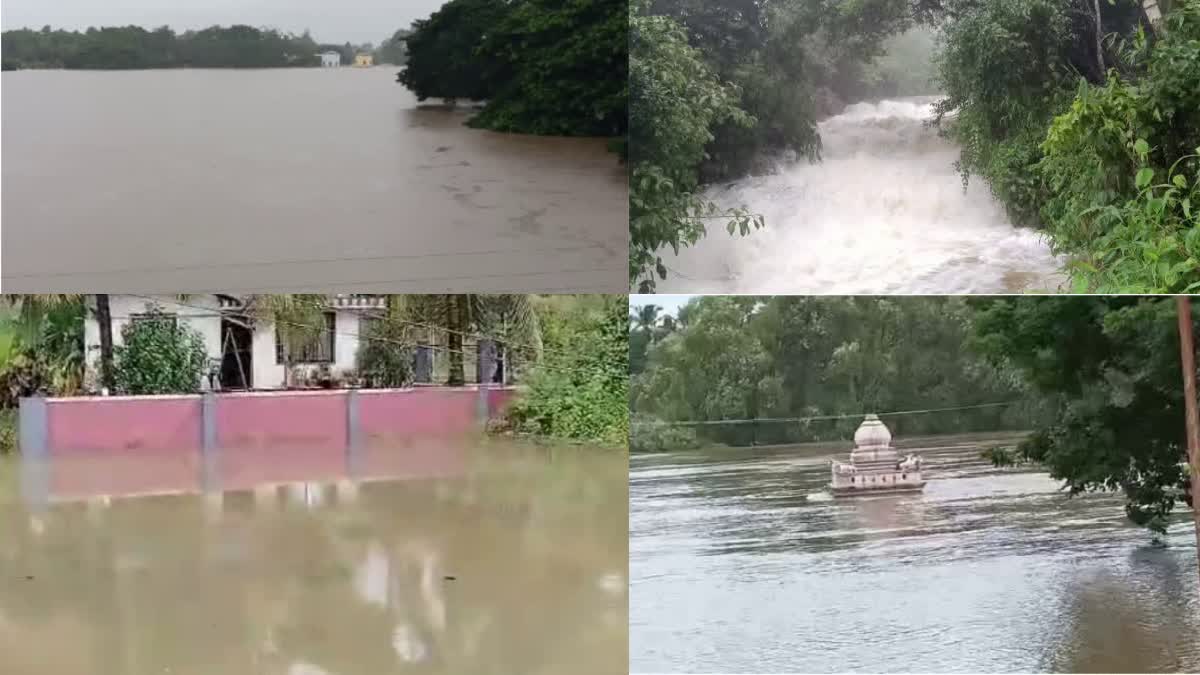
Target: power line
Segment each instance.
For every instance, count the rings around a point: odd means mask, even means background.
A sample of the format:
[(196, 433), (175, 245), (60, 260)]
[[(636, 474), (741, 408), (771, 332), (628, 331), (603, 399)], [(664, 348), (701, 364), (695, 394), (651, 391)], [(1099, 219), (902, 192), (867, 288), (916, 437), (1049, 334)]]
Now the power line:
[(793, 422), (800, 423), (805, 422), (861, 418), (868, 414), (874, 414), (880, 417), (930, 413), (1007, 406), (1025, 402), (1021, 400), (999, 402), (941, 408), (917, 410), (896, 411), (877, 413), (864, 413), (778, 418), (760, 418), (709, 420), (644, 422), (639, 423), (645, 426), (665, 425), (672, 426), (700, 426), (724, 424), (745, 424), (763, 422)]
[(102, 270), (91, 272), (70, 271), (17, 274), (4, 275), (6, 279), (15, 279), (67, 277), (94, 275), (117, 275), (131, 273), (175, 272), (189, 270), (202, 270), (273, 266), (296, 264), (308, 264), (373, 261), (469, 256), (491, 255), (511, 253), (548, 253), (577, 251), (606, 247), (601, 244), (593, 243), (585, 246), (556, 247), (541, 249), (502, 249), (454, 252), (438, 252), (414, 254), (399, 254), (382, 256), (340, 257), (305, 259), (290, 259), (243, 262), (210, 263), (161, 267), (150, 267)]

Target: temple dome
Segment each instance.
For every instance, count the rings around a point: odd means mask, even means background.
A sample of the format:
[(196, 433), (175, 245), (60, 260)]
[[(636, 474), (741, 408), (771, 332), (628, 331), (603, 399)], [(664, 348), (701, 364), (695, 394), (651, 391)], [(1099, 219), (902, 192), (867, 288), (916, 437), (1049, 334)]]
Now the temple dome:
[(868, 414), (853, 436), (856, 448), (869, 448), (888, 447), (892, 438), (890, 431), (875, 414)]

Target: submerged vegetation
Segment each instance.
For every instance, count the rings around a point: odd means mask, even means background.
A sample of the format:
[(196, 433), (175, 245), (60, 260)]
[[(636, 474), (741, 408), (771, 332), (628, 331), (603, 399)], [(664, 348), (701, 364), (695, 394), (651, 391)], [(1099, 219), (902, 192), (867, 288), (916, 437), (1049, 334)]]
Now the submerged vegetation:
[(626, 3), (612, 0), (515, 0), (450, 0), (427, 19), (416, 21), (405, 39), (408, 61), (397, 78), (422, 101), (431, 98), (487, 101), (482, 110), (468, 122), (473, 126), (501, 131), (548, 135), (623, 137), (628, 130), (628, 37)]

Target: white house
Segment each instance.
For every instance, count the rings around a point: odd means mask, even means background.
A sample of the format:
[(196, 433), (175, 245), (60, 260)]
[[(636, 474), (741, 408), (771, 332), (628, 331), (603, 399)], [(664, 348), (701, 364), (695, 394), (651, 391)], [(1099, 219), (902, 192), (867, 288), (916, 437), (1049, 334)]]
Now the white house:
[[(269, 389), (285, 387), (285, 368), (273, 321), (251, 321), (246, 315), (242, 299), (232, 295), (198, 294), (181, 298), (169, 295), (150, 296), (110, 295), (110, 309), (114, 346), (122, 343), (121, 328), (144, 316), (155, 307), (197, 331), (203, 339), (215, 375), (213, 384), (223, 389)], [(333, 295), (325, 315), (327, 329), (320, 339), (309, 345), (293, 359), (294, 371), (311, 372), (327, 368), (335, 378), (354, 370), (361, 326), (383, 313), (386, 307), (386, 297), (374, 295)], [(100, 330), (93, 311), (89, 311), (85, 324), (85, 343), (89, 380), (95, 383), (99, 367)]]
[(341, 53), (334, 51), (327, 51), (319, 54), (321, 61), (321, 67), (339, 67), (341, 64)]

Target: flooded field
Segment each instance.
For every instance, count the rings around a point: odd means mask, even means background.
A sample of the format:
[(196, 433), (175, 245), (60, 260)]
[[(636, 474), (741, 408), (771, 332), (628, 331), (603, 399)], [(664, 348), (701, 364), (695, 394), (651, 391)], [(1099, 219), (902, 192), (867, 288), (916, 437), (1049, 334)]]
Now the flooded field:
[[(115, 475), (110, 464), (77, 458), (51, 472), (49, 500), (22, 498), (21, 482), (31, 474), (15, 457), (0, 457), (0, 646), (6, 675), (70, 675), (230, 674), (330, 675), (400, 673), (578, 673), (602, 675), (624, 671), (627, 661), (627, 466), (624, 454), (584, 448), (542, 448), (491, 442), (479, 447), (458, 447), (448, 460), (409, 462), (407, 475), (366, 481), (266, 483), (234, 491), (185, 492), (132, 496), (134, 482)], [(114, 488), (104, 494), (105, 475)]]
[(1189, 513), (1179, 513), (1161, 546), (1154, 545), (1146, 531), (1125, 521), (1119, 496), (1102, 494), (1069, 499), (1047, 475), (1033, 470), (996, 470), (978, 457), (981, 445), (1011, 443), (1011, 437), (902, 438), (898, 446), (924, 455), (929, 483), (921, 494), (833, 500), (824, 490), (834, 452), (848, 453), (848, 445), (718, 450), (632, 458), (630, 473), (630, 672), (1200, 672), (1200, 599), (1195, 538)]
[(625, 170), (601, 139), (552, 138), (493, 133), (462, 126), (470, 112), (421, 105), (396, 79), (396, 68), (93, 71), (23, 71), (3, 73), (3, 285), (8, 292), (40, 292), (103, 288), (111, 292), (180, 291), (331, 291), (443, 292), (447, 288), (503, 292), (623, 292), (627, 289), (628, 194)]

